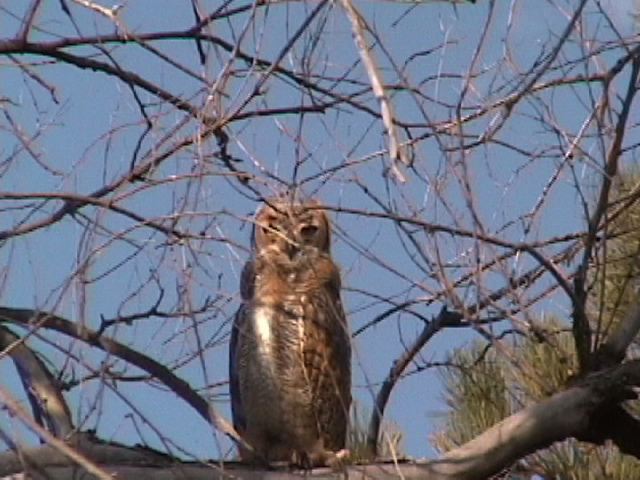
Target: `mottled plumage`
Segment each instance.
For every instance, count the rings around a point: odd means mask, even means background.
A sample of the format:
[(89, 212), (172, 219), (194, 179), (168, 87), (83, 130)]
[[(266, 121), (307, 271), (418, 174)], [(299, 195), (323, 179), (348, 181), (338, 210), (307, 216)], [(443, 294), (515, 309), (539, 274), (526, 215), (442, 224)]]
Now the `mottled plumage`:
[(233, 325), (230, 346), (230, 387), (234, 427), (254, 449), (253, 453), (241, 449), (241, 457), (246, 460), (285, 461), (316, 465), (330, 462), (344, 448), (349, 409), (351, 400), (350, 339), (340, 296), (340, 272), (330, 255), (330, 227), (327, 215), (316, 202), (293, 204), (284, 200), (271, 200), (256, 215), (252, 244), (253, 253), (243, 270), (240, 286), (242, 301)]

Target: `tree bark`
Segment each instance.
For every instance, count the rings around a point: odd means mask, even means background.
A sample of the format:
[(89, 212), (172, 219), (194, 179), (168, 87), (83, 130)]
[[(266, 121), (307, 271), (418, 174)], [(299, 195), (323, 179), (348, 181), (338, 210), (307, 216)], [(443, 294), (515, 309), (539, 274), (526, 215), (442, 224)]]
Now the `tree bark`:
[[(74, 445), (78, 450), (108, 472), (117, 473), (120, 479), (138, 479), (207, 478), (226, 478), (232, 476), (238, 479), (276, 478), (291, 479), (311, 476), (315, 478), (363, 478), (384, 479), (395, 478), (437, 480), (483, 480), (505, 469), (521, 458), (553, 443), (572, 437), (600, 444), (609, 439), (615, 440), (620, 431), (602, 429), (602, 410), (629, 398), (630, 387), (640, 385), (640, 358), (585, 377), (579, 383), (540, 402), (526, 408), (507, 418), (466, 444), (445, 454), (441, 459), (423, 462), (378, 463), (346, 466), (344, 471), (336, 472), (329, 469), (316, 469), (310, 472), (299, 472), (255, 469), (233, 462), (187, 463), (150, 450), (94, 441), (79, 441)], [(70, 478), (76, 466), (61, 453), (49, 446), (45, 446), (0, 454), (0, 478), (17, 473), (35, 471), (33, 478), (38, 478), (38, 471), (46, 472), (48, 478)], [(629, 428), (634, 428), (638, 420), (634, 419)], [(636, 448), (626, 453), (638, 453)]]

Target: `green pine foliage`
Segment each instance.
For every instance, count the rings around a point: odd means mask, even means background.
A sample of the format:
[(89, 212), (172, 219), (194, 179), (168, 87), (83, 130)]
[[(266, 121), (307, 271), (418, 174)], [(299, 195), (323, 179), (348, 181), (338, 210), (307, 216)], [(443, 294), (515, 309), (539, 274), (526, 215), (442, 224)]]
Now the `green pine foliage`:
[(622, 319), (637, 301), (640, 288), (640, 208), (636, 199), (640, 190), (640, 174), (634, 172), (619, 178), (616, 184), (616, 199), (612, 203), (611, 214), (612, 218), (607, 229), (607, 234), (613, 238), (598, 253), (591, 283), (592, 291), (590, 308), (592, 317), (597, 319), (593, 326), (597, 343), (603, 341), (611, 327)]
[[(494, 346), (477, 342), (468, 347), (455, 350), (449, 358), (450, 366), (443, 373), (446, 390), (445, 399), (449, 407), (441, 429), (433, 438), (435, 446), (444, 452), (469, 440), (507, 416), (564, 388), (568, 379), (578, 371), (570, 323), (557, 318), (543, 318), (538, 323), (535, 334), (515, 339), (509, 349), (511, 355), (504, 355)], [(635, 199), (640, 191), (640, 174), (627, 174), (615, 185), (615, 200), (611, 205), (607, 234), (610, 238), (597, 253), (590, 272), (589, 313), (592, 323), (595, 347), (603, 341), (613, 325), (621, 320), (638, 300), (640, 288), (640, 207)], [(535, 478), (573, 480), (625, 480), (640, 477), (640, 460), (621, 454), (614, 445), (597, 446), (570, 439), (555, 444), (520, 461), (508, 478), (515, 479)], [(640, 414), (640, 402), (626, 402), (630, 411)], [(638, 355), (639, 349), (637, 343), (631, 355)]]
[[(571, 332), (558, 319), (548, 318), (540, 322), (538, 335), (518, 340), (513, 350), (518, 352), (518, 357), (512, 362), (493, 348), (479, 342), (472, 344), (469, 348), (454, 350), (449, 359), (450, 367), (443, 372), (446, 387), (446, 401), (449, 407), (442, 429), (433, 437), (433, 444), (442, 452), (467, 442), (507, 416), (560, 390), (571, 375), (575, 374), (576, 363)], [(573, 480), (622, 480), (640, 477), (640, 462), (631, 457), (620, 454), (614, 446), (596, 446), (569, 439), (521, 460), (509, 478), (516, 479), (535, 478)]]
[(470, 350), (460, 349), (455, 351), (449, 360), (452, 367), (443, 371), (446, 402), (449, 408), (444, 430), (435, 434), (432, 441), (439, 450), (447, 451), (468, 441), (510, 414), (511, 408), (507, 394), (504, 365), (497, 357), (493, 349), (486, 349), (479, 343), (475, 343)]

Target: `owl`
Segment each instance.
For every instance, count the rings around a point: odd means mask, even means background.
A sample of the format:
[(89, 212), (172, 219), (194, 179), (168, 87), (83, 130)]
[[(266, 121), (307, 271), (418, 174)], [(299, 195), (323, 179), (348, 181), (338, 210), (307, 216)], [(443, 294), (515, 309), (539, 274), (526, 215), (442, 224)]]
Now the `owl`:
[(231, 405), (234, 427), (253, 449), (240, 448), (241, 459), (252, 462), (284, 462), (307, 467), (333, 464), (349, 453), (344, 449), (351, 397), (351, 352), (349, 331), (340, 296), (341, 281), (339, 268), (330, 256), (330, 220), (319, 203), (312, 201), (294, 203), (283, 199), (268, 200), (256, 215), (252, 238), (252, 253), (243, 270), (240, 283), (241, 303), (233, 323), (229, 352)]

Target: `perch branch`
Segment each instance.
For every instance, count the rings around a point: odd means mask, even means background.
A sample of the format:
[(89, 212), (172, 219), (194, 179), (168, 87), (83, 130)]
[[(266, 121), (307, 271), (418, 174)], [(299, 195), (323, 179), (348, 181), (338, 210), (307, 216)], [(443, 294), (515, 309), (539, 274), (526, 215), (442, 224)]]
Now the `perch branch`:
[[(610, 435), (595, 431), (601, 423), (603, 410), (628, 398), (629, 387), (640, 385), (640, 358), (581, 378), (579, 383), (522, 410), (507, 418), (464, 445), (448, 452), (440, 459), (423, 462), (378, 462), (366, 465), (348, 465), (340, 474), (340, 478), (388, 480), (394, 478), (433, 480), (485, 480), (506, 468), (519, 459), (553, 443), (571, 437), (600, 444), (608, 438), (616, 440), (615, 434)], [(339, 475), (330, 469), (316, 469), (304, 472), (280, 471), (266, 471), (228, 462), (221, 465), (224, 470), (218, 470), (215, 466), (150, 455), (149, 451), (130, 448), (130, 456), (123, 452), (114, 455), (124, 448), (102, 443), (88, 449), (87, 445), (79, 449), (89, 457), (105, 461), (103, 468), (123, 479), (167, 479), (185, 477), (196, 479), (223, 478), (227, 476), (241, 480), (275, 478), (288, 480), (309, 479), (335, 479)], [(22, 471), (16, 452), (0, 453), (0, 475), (11, 475)], [(70, 478), (73, 470), (60, 464), (61, 456), (56, 452), (51, 452), (55, 457), (47, 460), (57, 468), (47, 467), (48, 479)], [(38, 453), (45, 452), (46, 446), (26, 450), (22, 453), (33, 459), (44, 458)], [(146, 459), (146, 463), (136, 460), (124, 467), (127, 457)], [(638, 456), (637, 433), (631, 450)], [(618, 416), (616, 421), (627, 421), (626, 417)], [(638, 421), (633, 419), (636, 429)], [(627, 427), (628, 434), (634, 432)]]

